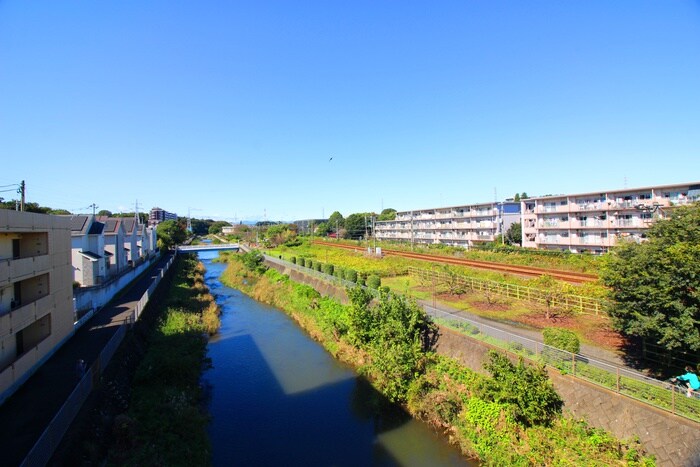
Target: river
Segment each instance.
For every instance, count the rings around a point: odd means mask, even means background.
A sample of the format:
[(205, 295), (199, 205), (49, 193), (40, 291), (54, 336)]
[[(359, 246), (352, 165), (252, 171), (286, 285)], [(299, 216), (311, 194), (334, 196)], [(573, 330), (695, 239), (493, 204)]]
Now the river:
[(213, 465), (218, 466), (242, 465), (291, 466), (435, 466), (478, 465), (465, 460), (456, 449), (422, 423), (412, 419), (398, 408), (388, 403), (350, 368), (336, 361), (317, 343), (310, 338), (282, 311), (255, 301), (238, 291), (224, 286), (218, 279), (226, 265), (212, 262), (218, 252), (200, 252), (199, 257), (207, 269), (205, 281), (222, 309), (220, 332), (209, 341), (208, 352), (214, 366), (204, 374), (204, 382), (210, 390), (209, 411), (212, 415), (209, 431), (213, 447)]

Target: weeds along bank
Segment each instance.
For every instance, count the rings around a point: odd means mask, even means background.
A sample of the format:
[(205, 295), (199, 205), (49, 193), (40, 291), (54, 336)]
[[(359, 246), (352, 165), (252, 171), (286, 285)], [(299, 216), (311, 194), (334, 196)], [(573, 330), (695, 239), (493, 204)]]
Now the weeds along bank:
[(199, 384), (201, 374), (209, 364), (206, 354), (207, 337), (216, 333), (220, 325), (219, 317), (220, 311), (204, 282), (204, 266), (192, 255), (179, 255), (174, 265), (174, 277), (166, 297), (157, 307), (157, 325), (146, 338), (147, 350), (134, 375), (130, 402), (126, 412), (115, 418), (113, 437), (107, 463), (115, 465), (209, 465), (211, 450), (207, 433), (208, 417), (202, 406), (202, 396)]
[(311, 287), (291, 281), (288, 277), (263, 266), (261, 254), (251, 253), (231, 257), (221, 280), (228, 285), (239, 289), (258, 300), (285, 310), (335, 357), (354, 366), (391, 400), (405, 406), (414, 417), (424, 420), (448, 435), (452, 442), (459, 445), (465, 455), (478, 457), (487, 465), (654, 465), (653, 459), (642, 455), (636, 442), (621, 442), (608, 433), (562, 415), (562, 400), (555, 392), (543, 368), (514, 364), (504, 354), (492, 353), (486, 368), (491, 376), (481, 375), (431, 351), (437, 337), (435, 326), (418, 306), (402, 297), (384, 292), (377, 301), (361, 288), (348, 289), (350, 304), (344, 305), (321, 295)]

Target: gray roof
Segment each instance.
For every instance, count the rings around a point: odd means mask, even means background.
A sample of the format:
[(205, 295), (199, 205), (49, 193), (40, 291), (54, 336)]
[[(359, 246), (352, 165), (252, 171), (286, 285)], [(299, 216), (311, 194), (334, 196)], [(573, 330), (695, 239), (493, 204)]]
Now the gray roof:
[(88, 221), (90, 217), (89, 215), (75, 215), (71, 217), (71, 229), (72, 233), (85, 233), (89, 225)]
[(91, 235), (100, 234), (103, 232), (105, 225), (104, 223), (96, 221), (94, 221), (91, 226), (88, 232)]
[(122, 220), (122, 224), (127, 234), (131, 234), (133, 232), (135, 224), (135, 219), (131, 218), (123, 218)]
[(85, 257), (91, 260), (92, 261), (96, 261), (103, 257), (101, 257), (101, 256), (89, 251), (81, 251), (80, 254)]
[(104, 235), (115, 235), (118, 233), (119, 229), (122, 219), (120, 218), (113, 218), (105, 216), (97, 216), (97, 220), (105, 224), (104, 231)]

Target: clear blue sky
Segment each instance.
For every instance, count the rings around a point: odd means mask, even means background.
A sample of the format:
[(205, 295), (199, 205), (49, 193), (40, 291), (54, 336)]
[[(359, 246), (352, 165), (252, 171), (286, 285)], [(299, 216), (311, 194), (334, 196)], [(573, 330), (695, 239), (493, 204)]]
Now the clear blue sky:
[(91, 202), (111, 211), (132, 210), (136, 199), (145, 211), (156, 205), (182, 215), (232, 220), (251, 219), (289, 220), (394, 208), (403, 210), (493, 201), (524, 191), (531, 195), (584, 192), (700, 180), (700, 1), (587, 0), (583, 1), (246, 1), (0, 1), (0, 186), (26, 180), (28, 201), (87, 213)]

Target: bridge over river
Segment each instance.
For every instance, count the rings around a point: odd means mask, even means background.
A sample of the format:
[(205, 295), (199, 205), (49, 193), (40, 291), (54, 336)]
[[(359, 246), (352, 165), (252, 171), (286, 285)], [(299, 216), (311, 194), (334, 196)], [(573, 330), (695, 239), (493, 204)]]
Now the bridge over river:
[(207, 244), (189, 245), (181, 245), (176, 248), (180, 252), (196, 252), (203, 251), (226, 250), (239, 250), (240, 248), (239, 243), (227, 244), (221, 244), (205, 243)]

